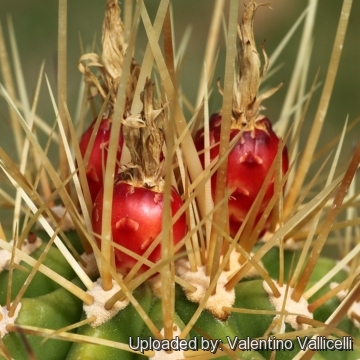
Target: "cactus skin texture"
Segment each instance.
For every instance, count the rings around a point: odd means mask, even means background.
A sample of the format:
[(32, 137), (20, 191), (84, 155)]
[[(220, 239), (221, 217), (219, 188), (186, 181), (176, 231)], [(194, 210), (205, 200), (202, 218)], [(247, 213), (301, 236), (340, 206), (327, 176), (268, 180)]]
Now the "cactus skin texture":
[[(63, 288), (58, 289), (45, 295), (33, 298), (23, 298), (21, 302), (22, 305), (18, 316), (14, 324), (29, 325), (47, 329), (52, 329), (57, 330), (79, 321), (83, 304), (81, 300)], [(26, 340), (37, 360), (64, 360), (72, 344), (70, 342), (52, 339), (51, 338), (44, 342), (42, 337), (30, 335), (25, 335)], [(24, 341), (18, 333), (11, 332), (5, 335), (3, 339), (3, 343), (13, 358), (21, 360), (29, 359), (24, 346)], [(78, 286), (82, 286), (80, 281), (77, 277), (73, 282)]]
[[(135, 337), (140, 335), (143, 329), (145, 323), (132, 304), (128, 304), (126, 308), (121, 311), (113, 318), (109, 321), (97, 327), (91, 327), (91, 325), (85, 325), (79, 329), (78, 334), (86, 335), (92, 337), (121, 342), (125, 344), (129, 344), (129, 337)], [(99, 359), (118, 360), (116, 359), (132, 360), (135, 354), (133, 353), (107, 346), (79, 343), (74, 343), (71, 348), (65, 360), (74, 360), (79, 359), (84, 360)], [(142, 284), (139, 288), (135, 290), (133, 294), (146, 313), (150, 311), (152, 300), (152, 294), (148, 284)], [(85, 319), (85, 313), (81, 317)]]
[[(51, 247), (46, 257), (42, 263), (69, 281), (75, 277), (75, 272), (56, 247)], [(61, 286), (41, 273), (37, 272), (24, 294), (25, 297), (30, 298), (45, 295), (59, 288)], [(19, 269), (14, 269), (12, 275), (12, 284), (11, 299), (13, 300), (21, 289), (29, 274)], [(7, 292), (7, 286), (9, 278), (9, 271), (4, 271), (0, 273), (0, 304), (6, 304)], [(32, 255), (33, 258), (38, 259), (41, 255), (45, 248), (46, 244), (43, 243)], [(21, 262), (21, 266), (31, 270), (31, 267), (23, 262)]]

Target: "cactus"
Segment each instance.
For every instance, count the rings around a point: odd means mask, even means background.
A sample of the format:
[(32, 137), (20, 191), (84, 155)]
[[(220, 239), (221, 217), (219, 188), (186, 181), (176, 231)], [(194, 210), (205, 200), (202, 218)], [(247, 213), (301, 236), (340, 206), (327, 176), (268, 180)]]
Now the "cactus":
[[(198, 100), (180, 84), (186, 73), (186, 59), (174, 45), (174, 26), (179, 16), (174, 2), (173, 17), (167, 0), (159, 2), (154, 22), (149, 17), (150, 2), (126, 0), (122, 10), (116, 0), (104, 0), (105, 14), (97, 14), (103, 21), (101, 50), (83, 51), (77, 66), (83, 75), (78, 112), (68, 110), (66, 41), (67, 0), (59, 0), (58, 79), (55, 89), (47, 77), (47, 88), (56, 118), (53, 128), (37, 115), (37, 102), (47, 101), (40, 91), (44, 76), (44, 65), (40, 70), (33, 100), (30, 106), (16, 54), (16, 43), (11, 22), (9, 28), (16, 78), (20, 86), (19, 95), (15, 89), (13, 74), (9, 67), (10, 52), (0, 27), (0, 94), (8, 106), (16, 152), (11, 153), (0, 144), (1, 195), (2, 204), (12, 204), (12, 222), (0, 221), (0, 303), (0, 359), (216, 359), (355, 359), (360, 358), (358, 248), (356, 240), (358, 219), (356, 173), (360, 160), (360, 145), (354, 147), (346, 160), (340, 161), (340, 153), (357, 121), (343, 123), (343, 132), (323, 147), (319, 140), (332, 93), (351, 8), (351, 0), (344, 0), (327, 73), (321, 75), (324, 86), (320, 88), (317, 76), (308, 86), (311, 35), (318, 3), (312, 0), (274, 53), (268, 58), (264, 43), (261, 52), (253, 34), (253, 18), (260, 10), (253, 0), (248, 0), (243, 10), (238, 0), (215, 1), (203, 71), (193, 83), (199, 87)], [(294, 71), (286, 94), (282, 113), (272, 117), (276, 148), (258, 180), (262, 185), (251, 194), (251, 202), (242, 207), (241, 220), (233, 227), (230, 205), (234, 190), (226, 177), (232, 148), (241, 144), (243, 129), (231, 130), (234, 117), (241, 120), (244, 111), (255, 124), (263, 99), (269, 107), (275, 98), (268, 99), (279, 87), (269, 89), (276, 63), (292, 33), (304, 26)], [(152, 189), (155, 203), (160, 187), (162, 203), (161, 230), (150, 236), (150, 224), (136, 250), (128, 245), (137, 225), (125, 214), (112, 206), (114, 186), (121, 179), (128, 183), (141, 180), (142, 188)], [(96, 205), (86, 169), (102, 118), (110, 119), (111, 125), (106, 141), (106, 166), (97, 164), (104, 188), (99, 192), (101, 207)], [(221, 115), (215, 156), (211, 155), (209, 136), (213, 130), (209, 124), (209, 106), (213, 80), (219, 75), (218, 89), (222, 96)], [(218, 74), (215, 50), (220, 42), (222, 13), (226, 28), (225, 66)], [(137, 35), (140, 21), (144, 26), (147, 42), (146, 49), (141, 49)], [(78, 146), (87, 123), (93, 125), (87, 132), (86, 151)], [(180, 194), (175, 212), (171, 207), (173, 190)], [(309, 114), (316, 92), (320, 94), (316, 112)], [(132, 231), (122, 233), (117, 225), (125, 223)], [(175, 234), (176, 221), (188, 224)], [(204, 143), (198, 146), (196, 133), (201, 132)], [(241, 181), (250, 183), (257, 175), (253, 174)], [(101, 225), (92, 229), (97, 216), (101, 218)], [(125, 269), (120, 257), (128, 259)], [(251, 142), (251, 128), (245, 136)], [(251, 174), (251, 160), (245, 170)], [(120, 149), (123, 131), (125, 146)], [(47, 134), (45, 144), (40, 132)], [(339, 249), (336, 257), (330, 252)]]

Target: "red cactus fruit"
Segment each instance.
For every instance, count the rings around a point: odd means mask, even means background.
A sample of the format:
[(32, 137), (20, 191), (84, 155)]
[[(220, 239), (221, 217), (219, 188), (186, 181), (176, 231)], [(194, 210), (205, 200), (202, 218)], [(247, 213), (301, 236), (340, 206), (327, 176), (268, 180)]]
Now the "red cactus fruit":
[[(163, 177), (164, 159), (162, 148), (164, 141), (164, 135), (161, 128), (165, 115), (163, 108), (159, 108), (154, 101), (154, 85), (148, 78), (141, 96), (143, 104), (143, 111), (135, 116), (130, 116), (123, 121), (123, 136), (131, 156), (131, 163), (120, 172), (115, 183), (113, 191), (112, 211), (111, 224), (113, 241), (141, 256), (162, 231), (164, 196), (164, 181)], [(97, 234), (101, 234), (103, 205), (103, 191), (100, 191), (95, 201), (92, 216), (93, 231)], [(115, 248), (116, 265), (120, 272), (127, 273), (136, 264), (137, 260), (121, 251)], [(187, 233), (186, 216), (184, 212), (173, 225), (172, 230), (174, 243), (178, 243)], [(181, 197), (176, 190), (172, 187), (170, 199), (171, 214), (175, 215), (182, 205)], [(157, 245), (147, 259), (155, 263), (161, 259), (161, 246)], [(144, 265), (140, 268), (140, 272), (147, 270), (148, 266)]]
[[(108, 149), (110, 138), (112, 120), (106, 117), (104, 117), (101, 121), (98, 131), (95, 137), (94, 143), (87, 163), (85, 164), (86, 168), (86, 174), (92, 201), (94, 202), (98, 193), (103, 186), (104, 169), (107, 161)], [(93, 131), (95, 124), (96, 118), (82, 136), (79, 145), (82, 156), (84, 157)], [(122, 132), (120, 132), (116, 157), (118, 162), (120, 161), (123, 143), (123, 137)], [(117, 172), (119, 167), (117, 163), (116, 165), (115, 172)]]
[[(265, 62), (263, 67), (256, 47), (253, 30), (253, 18), (258, 7), (266, 4), (258, 4), (251, 2), (244, 7), (243, 17), (239, 25), (238, 70), (234, 87), (230, 137), (231, 141), (239, 132), (244, 131), (230, 153), (228, 158), (227, 185), (233, 192), (229, 200), (229, 212), (230, 232), (231, 236), (235, 235), (252, 205), (264, 182), (266, 176), (276, 156), (279, 145), (279, 139), (272, 129), (270, 121), (260, 113), (263, 109), (262, 102), (273, 95), (283, 84), (259, 94), (259, 88), (269, 64), (263, 43), (262, 51)], [(221, 114), (215, 114), (211, 116), (209, 125), (210, 145), (220, 142)], [(258, 221), (274, 192), (274, 179), (272, 179), (266, 191), (255, 221)], [(198, 151), (204, 150), (204, 130), (200, 129), (195, 137), (195, 144)], [(286, 172), (288, 168), (288, 156), (285, 146), (282, 155), (282, 173)], [(219, 153), (219, 144), (210, 150), (210, 157), (212, 161)], [(214, 195), (216, 176), (212, 176), (212, 190)], [(203, 155), (201, 155), (202, 162), (204, 163)]]
[[(130, 250), (139, 255), (143, 255), (149, 246), (161, 232), (162, 228), (162, 219), (164, 199), (163, 193), (151, 190), (144, 187), (136, 187), (122, 181), (116, 183), (114, 187), (111, 224), (113, 240), (118, 244)], [(92, 221), (94, 233), (101, 234), (103, 202), (103, 190), (101, 190), (96, 199), (93, 210)], [(133, 268), (137, 260), (121, 251), (115, 248), (116, 267), (119, 271), (126, 274)], [(173, 241), (175, 245), (186, 235), (187, 229), (185, 212), (181, 217), (173, 224)], [(176, 190), (172, 187), (171, 196), (171, 212), (173, 216), (179, 210), (183, 203), (180, 196)], [(161, 247), (159, 244), (151, 253), (147, 259), (155, 263), (161, 259)], [(147, 270), (149, 266), (143, 265), (138, 272), (141, 273)]]
[[(228, 159), (227, 182), (228, 188), (234, 190), (229, 200), (229, 209), (230, 235), (234, 237), (237, 232), (261, 188), (265, 178), (277, 154), (279, 143), (279, 139), (272, 129), (271, 122), (265, 117), (256, 121), (253, 129), (244, 132), (229, 154)], [(216, 145), (210, 149), (210, 159), (212, 160), (219, 155), (219, 147), (221, 124), (221, 114), (216, 113), (211, 116), (209, 133), (210, 139), (210, 146)], [(260, 218), (274, 192), (274, 177), (273, 177), (266, 191), (260, 207), (256, 221)], [(194, 141), (196, 147), (199, 152), (204, 149), (204, 129), (200, 129), (197, 133)], [(286, 146), (284, 148), (282, 158), (282, 171), (284, 175), (288, 168), (288, 158)], [(236, 128), (232, 128), (230, 134), (230, 139), (232, 139), (238, 134), (240, 130)], [(216, 184), (216, 173), (211, 179), (213, 197)], [(199, 156), (204, 167), (204, 156), (202, 152)]]

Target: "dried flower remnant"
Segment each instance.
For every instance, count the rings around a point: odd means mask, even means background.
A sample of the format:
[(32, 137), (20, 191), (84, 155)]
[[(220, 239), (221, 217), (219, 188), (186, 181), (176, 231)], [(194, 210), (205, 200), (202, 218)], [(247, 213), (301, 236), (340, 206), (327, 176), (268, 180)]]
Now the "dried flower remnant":
[[(85, 161), (87, 178), (92, 201), (94, 202), (97, 194), (103, 186), (104, 169), (107, 163), (108, 146), (110, 138), (111, 130), (119, 83), (123, 72), (123, 63), (126, 46), (124, 42), (123, 29), (123, 24), (120, 18), (121, 11), (117, 1), (111, 0), (107, 1), (102, 33), (102, 53), (101, 58), (96, 54), (92, 53), (83, 55), (79, 61), (79, 70), (84, 74), (86, 82), (92, 95), (100, 94), (106, 106), (106, 112), (105, 110), (99, 123), (96, 118), (82, 136), (80, 142), (80, 148), (81, 154)], [(140, 70), (139, 66), (133, 59), (130, 71), (131, 75), (127, 81), (126, 100), (124, 115), (130, 109)], [(118, 172), (123, 144), (123, 136), (121, 128), (118, 137), (118, 146), (116, 154), (116, 162), (114, 173)], [(92, 71), (93, 67), (98, 68), (102, 82)]]
[[(162, 153), (162, 148), (164, 141), (164, 137), (161, 127), (163, 121), (164, 111), (163, 107), (157, 108), (154, 103), (154, 85), (149, 78), (142, 93), (143, 111), (137, 116), (130, 116), (123, 121), (125, 143), (131, 153), (131, 163), (123, 167), (124, 171), (120, 172), (115, 183), (113, 192), (112, 227), (112, 234), (114, 242), (141, 257), (161, 232), (164, 196), (163, 197), (164, 182), (163, 175), (164, 159)], [(128, 273), (138, 261), (135, 257), (116, 248), (115, 253), (117, 269), (124, 273)], [(100, 235), (102, 226), (103, 200), (103, 191), (100, 191), (94, 203), (92, 221), (94, 232)], [(185, 213), (173, 224), (173, 240), (176, 244), (186, 235), (187, 229)], [(172, 187), (171, 196), (171, 208), (173, 216), (183, 204), (180, 196), (176, 190)], [(161, 257), (161, 248), (158, 244), (147, 259), (154, 263), (158, 262)], [(148, 265), (142, 265), (141, 272), (148, 269)]]
[[(260, 58), (255, 43), (253, 29), (253, 18), (258, 7), (266, 4), (257, 4), (253, 1), (245, 5), (243, 17), (238, 28), (239, 43), (238, 56), (238, 71), (233, 96), (233, 103), (230, 136), (230, 140), (241, 134), (228, 156), (227, 185), (233, 192), (229, 200), (229, 216), (230, 234), (233, 238), (239, 229), (262, 187), (266, 176), (276, 156), (280, 144), (280, 140), (273, 130), (270, 120), (261, 113), (262, 109), (261, 103), (272, 95), (280, 88), (282, 84), (259, 95), (259, 87), (268, 67), (268, 59), (263, 45), (262, 48), (265, 62), (262, 68)], [(211, 115), (209, 124), (210, 162), (219, 155), (222, 117), (221, 112)], [(256, 216), (255, 223), (259, 220), (274, 193), (274, 176), (267, 188)], [(194, 141), (204, 167), (204, 129), (200, 129), (197, 133)], [(285, 146), (282, 155), (282, 175), (288, 170), (288, 154)], [(211, 180), (213, 198), (215, 196), (216, 182), (216, 173)]]

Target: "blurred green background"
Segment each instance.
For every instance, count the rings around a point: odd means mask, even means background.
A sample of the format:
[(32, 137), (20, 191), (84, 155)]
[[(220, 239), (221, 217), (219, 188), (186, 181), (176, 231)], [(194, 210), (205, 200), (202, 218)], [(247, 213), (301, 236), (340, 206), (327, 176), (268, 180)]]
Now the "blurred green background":
[[(0, 21), (5, 37), (8, 51), (10, 51), (8, 36), (8, 16), (12, 17), (23, 71), (30, 102), (34, 94), (37, 79), (42, 60), (46, 60), (45, 70), (56, 95), (57, 30), (58, 2), (37, 0), (0, 0)], [(358, 91), (360, 82), (360, 41), (358, 19), (360, 12), (360, 1), (354, 0), (350, 21), (334, 91), (331, 100), (321, 140), (323, 144), (340, 131), (348, 114), (351, 120), (360, 115), (360, 92)], [(181, 87), (188, 98), (195, 103), (205, 47), (215, 0), (172, 0), (173, 8), (175, 43), (179, 44), (187, 27), (192, 26), (192, 32), (181, 77)], [(95, 35), (98, 53), (100, 51), (101, 31), (105, 0), (68, 0), (68, 105), (72, 116), (75, 112), (81, 76), (77, 68), (77, 62), (80, 56), (79, 34), (86, 47), (90, 48)], [(269, 0), (273, 9), (260, 8), (255, 19), (255, 28), (256, 38), (259, 45), (266, 39), (266, 48), (269, 56), (309, 2), (302, 0)], [(324, 81), (342, 4), (340, 0), (319, 0), (315, 30), (313, 34), (314, 43), (308, 87), (319, 69), (319, 81)], [(300, 40), (301, 29), (299, 29), (278, 61), (283, 67), (268, 81), (267, 86), (274, 86), (285, 80), (285, 85), (280, 91), (264, 104), (268, 108), (267, 113), (274, 123), (279, 115), (290, 80)], [(0, 98), (0, 144), (11, 154), (15, 154), (8, 109), (4, 99)], [(38, 110), (39, 115), (52, 125), (55, 118), (46, 86), (43, 82)], [(214, 78), (224, 78), (224, 69), (225, 47), (222, 35), (219, 44), (219, 59)], [(138, 32), (136, 59), (140, 62), (147, 42), (144, 29), (141, 25)], [(357, 128), (349, 134), (343, 153), (343, 159), (349, 158), (352, 147), (359, 137)], [(217, 111), (221, 106), (221, 96), (214, 90), (210, 104), (210, 112)], [(159, 0), (144, 0), (145, 4), (153, 20), (159, 3)], [(315, 112), (321, 87), (312, 101), (306, 124), (310, 124)], [(225, 16), (227, 19), (229, 0), (226, 0)], [(0, 186), (4, 186), (4, 176), (0, 173)], [(304, 140), (309, 135), (304, 133)], [(242, 14), (242, 3), (240, 9)]]

